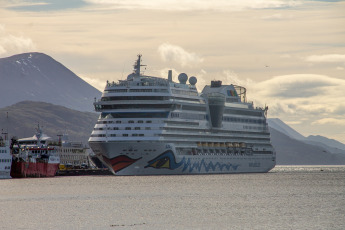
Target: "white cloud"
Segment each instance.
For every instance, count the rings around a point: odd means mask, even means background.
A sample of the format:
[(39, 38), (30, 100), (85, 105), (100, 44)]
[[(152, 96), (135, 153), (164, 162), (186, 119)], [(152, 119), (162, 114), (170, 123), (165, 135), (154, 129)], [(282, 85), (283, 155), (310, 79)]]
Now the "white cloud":
[(163, 61), (167, 62), (168, 61), (173, 61), (181, 65), (182, 66), (190, 66), (195, 65), (200, 63), (204, 60), (196, 54), (188, 52), (181, 47), (167, 43), (163, 43), (158, 47), (158, 51)]
[(286, 15), (288, 14), (275, 13), (277, 14), (268, 15), (261, 17), (263, 20), (289, 20), (294, 18), (294, 16), (290, 14)]
[(95, 4), (101, 5), (103, 4), (112, 5), (117, 8), (134, 9), (144, 9), (167, 10), (180, 10), (184, 11), (189, 10), (209, 10), (232, 11), (236, 11), (248, 9), (280, 8), (285, 7), (292, 7), (301, 4), (299, 1), (285, 0), (287, 1), (279, 0), (258, 0), (254, 1), (250, 0), (231, 0), (233, 1), (225, 0), (208, 1), (206, 0), (191, 0), (187, 1), (177, 0), (153, 0), (149, 1), (135, 0), (130, 1), (124, 0), (84, 0), (85, 2)]
[(262, 105), (266, 103), (269, 105), (271, 113), (275, 116), (279, 116), (296, 115), (299, 119), (305, 116), (328, 117), (337, 118), (345, 109), (345, 96), (344, 92), (345, 84), (345, 80), (333, 78), (323, 75), (301, 74), (292, 75), (278, 76), (269, 80), (257, 83), (253, 82), (252, 84), (247, 85), (249, 97), (249, 99), (254, 98), (254, 102)]
[(292, 57), (290, 54), (284, 54), (280, 55), (281, 58), (285, 58), (288, 59)]
[(87, 77), (81, 74), (78, 74), (78, 76), (91, 85), (102, 92), (104, 90), (106, 83), (107, 82), (101, 79)]
[(34, 44), (30, 38), (28, 38), (21, 36), (15, 36), (6, 32), (5, 27), (0, 24), (0, 56), (8, 56), (14, 54), (25, 52), (33, 51), (36, 49), (36, 45)]
[(306, 59), (305, 60), (309, 62), (319, 62), (336, 63), (345, 63), (345, 55), (343, 54), (327, 54), (325, 55), (314, 55), (306, 57)]
[(283, 18), (282, 14), (278, 13), (280, 14), (276, 14), (265, 16), (263, 16), (262, 19), (267, 20), (278, 20), (283, 19)]
[(278, 76), (273, 78), (269, 80), (258, 84), (259, 86), (263, 84), (266, 89), (271, 89), (263, 92), (268, 96), (272, 96), (276, 98), (306, 98), (320, 95), (324, 95), (324, 88), (327, 87), (335, 86), (341, 83), (345, 82), (345, 81), (332, 78), (326, 76), (309, 74), (297, 74), (293, 75)]
[(345, 125), (345, 119), (328, 118), (327, 118), (323, 118), (323, 119), (318, 120), (312, 123), (314, 125), (323, 125), (327, 124), (336, 125)]
[(285, 123), (289, 125), (298, 125), (302, 123), (302, 121), (286, 121)]

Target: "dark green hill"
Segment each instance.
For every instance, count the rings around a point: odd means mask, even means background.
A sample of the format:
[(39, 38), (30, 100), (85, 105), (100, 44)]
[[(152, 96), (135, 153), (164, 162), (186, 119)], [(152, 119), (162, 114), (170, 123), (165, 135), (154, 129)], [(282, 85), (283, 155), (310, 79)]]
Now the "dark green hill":
[(43, 128), (43, 132), (54, 139), (60, 134), (67, 133), (69, 136), (70, 141), (82, 141), (85, 145), (97, 120), (99, 114), (88, 112), (82, 112), (70, 109), (65, 107), (44, 102), (23, 101), (7, 107), (0, 109), (0, 128), (4, 130), (8, 130), (9, 136), (17, 136), (18, 138), (29, 137), (33, 136), (38, 123)]

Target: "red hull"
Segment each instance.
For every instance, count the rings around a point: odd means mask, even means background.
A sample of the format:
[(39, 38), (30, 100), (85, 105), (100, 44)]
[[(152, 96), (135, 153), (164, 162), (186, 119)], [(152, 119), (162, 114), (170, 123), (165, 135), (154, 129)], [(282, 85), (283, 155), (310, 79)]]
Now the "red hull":
[(60, 164), (54, 164), (39, 162), (34, 163), (30, 162), (12, 162), (11, 172), (11, 176), (14, 178), (36, 177), (53, 177), (56, 175), (59, 165)]

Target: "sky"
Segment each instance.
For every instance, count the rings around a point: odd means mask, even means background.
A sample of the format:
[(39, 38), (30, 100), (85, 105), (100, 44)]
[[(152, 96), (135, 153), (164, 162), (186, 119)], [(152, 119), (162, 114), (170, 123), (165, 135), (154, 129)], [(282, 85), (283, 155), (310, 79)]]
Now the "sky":
[(177, 81), (177, 75), (182, 72), (198, 78), (197, 88), (201, 91), (212, 80), (220, 80), (225, 84), (235, 84), (247, 87), (247, 99), (259, 107), (268, 106), (268, 117), (280, 119), (305, 136), (312, 135), (319, 135), (345, 142), (345, 1), (299, 0), (167, 0), (0, 0), (0, 58), (26, 52), (42, 52), (54, 58), (93, 86), (102, 91), (107, 80), (114, 81), (125, 79), (132, 71), (137, 54), (142, 54), (143, 63), (147, 66), (144, 74), (167, 78), (169, 68), (173, 71), (173, 79)]

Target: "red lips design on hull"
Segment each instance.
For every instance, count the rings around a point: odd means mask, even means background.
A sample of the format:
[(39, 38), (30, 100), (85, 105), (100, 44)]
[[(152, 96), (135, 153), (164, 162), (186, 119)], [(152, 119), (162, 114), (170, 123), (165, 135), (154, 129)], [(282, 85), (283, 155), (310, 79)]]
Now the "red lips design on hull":
[(108, 164), (112, 166), (112, 167), (115, 172), (115, 173), (129, 166), (141, 158), (135, 159), (133, 159), (129, 157), (124, 155), (121, 155), (112, 159), (105, 159)]

